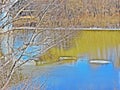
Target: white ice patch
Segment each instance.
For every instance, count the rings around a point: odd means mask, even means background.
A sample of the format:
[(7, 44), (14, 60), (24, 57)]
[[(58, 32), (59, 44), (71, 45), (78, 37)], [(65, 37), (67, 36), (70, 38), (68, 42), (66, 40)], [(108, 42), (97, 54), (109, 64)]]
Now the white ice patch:
[(95, 64), (107, 64), (111, 63), (111, 61), (103, 60), (91, 60), (88, 62)]

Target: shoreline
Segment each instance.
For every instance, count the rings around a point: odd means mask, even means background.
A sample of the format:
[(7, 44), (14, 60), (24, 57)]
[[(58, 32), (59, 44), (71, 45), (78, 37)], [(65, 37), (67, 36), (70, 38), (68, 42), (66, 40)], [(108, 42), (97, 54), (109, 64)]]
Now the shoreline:
[(86, 31), (120, 31), (120, 28), (95, 28), (97, 27), (86, 28), (72, 27), (66, 27), (68, 28), (64, 27), (50, 28), (43, 28), (29, 27), (13, 27), (12, 29), (5, 31), (1, 30), (0, 33), (0, 34), (4, 34), (4, 33), (16, 31), (21, 30), (25, 30), (23, 31), (28, 30), (38, 30), (36, 31), (43, 30), (59, 30), (57, 31), (62, 30), (72, 30), (79, 31), (77, 30)]

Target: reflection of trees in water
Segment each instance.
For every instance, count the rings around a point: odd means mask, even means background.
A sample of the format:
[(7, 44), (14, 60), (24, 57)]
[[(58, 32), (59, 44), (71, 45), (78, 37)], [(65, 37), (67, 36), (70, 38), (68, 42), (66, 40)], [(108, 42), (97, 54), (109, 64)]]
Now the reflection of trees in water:
[[(41, 32), (45, 32), (42, 30), (41, 29), (40, 33), (36, 33), (36, 30), (33, 30), (32, 33), (28, 32), (20, 35), (22, 36), (21, 38), (19, 34), (14, 34), (14, 32), (9, 33), (9, 32), (4, 33), (4, 40), (0, 41), (2, 42), (3, 56), (4, 61), (2, 64), (1, 62), (0, 71), (6, 75), (6, 78), (2, 80), (3, 82), (0, 82), (1, 83), (2, 83), (1, 88), (5, 89), (8, 85), (15, 73), (16, 69), (26, 62), (26, 61), (20, 64), (19, 63), (20, 60), (24, 58), (23, 57), (28, 60), (32, 60), (36, 59), (41, 53), (43, 53), (55, 45), (57, 44), (53, 42), (55, 41), (53, 40), (47, 40), (52, 37), (42, 36), (44, 38), (40, 40), (37, 38)], [(24, 9), (28, 9), (31, 10), (31, 7), (35, 5), (35, 7), (32, 7), (37, 10), (37, 13), (30, 13), (30, 16), (35, 15), (37, 15), (33, 17), (38, 17), (39, 21), (38, 19), (37, 26), (35, 27), (40, 27), (40, 23), (41, 23), (46, 13), (50, 7), (54, 5), (54, 0), (46, 3), (44, 7), (43, 5), (41, 10), (40, 8), (42, 7), (38, 7), (40, 3), (38, 4), (32, 0), (28, 2), (29, 1), (21, 0), (22, 1), (16, 0), (12, 0), (14, 1), (7, 1), (3, 2), (0, 1), (2, 4), (0, 7), (0, 11), (6, 10), (5, 11), (7, 14), (6, 13), (5, 17), (12, 16), (12, 20), (7, 19), (4, 24), (1, 25), (0, 28), (5, 29), (3, 28), (10, 24), (11, 26), (11, 24), (15, 25), (16, 24), (12, 23), (21, 18), (19, 16), (24, 14), (20, 14), (22, 13)], [(34, 50), (32, 46), (37, 47), (39, 47), (36, 51)], [(6, 70), (5, 68), (5, 73), (4, 73), (4, 69), (5, 67), (9, 68)], [(48, 36), (51, 34), (48, 31), (44, 33), (48, 33), (49, 33)], [(40, 51), (43, 49), (47, 49), (42, 52)], [(28, 18), (27, 22), (31, 21)], [(30, 6), (32, 2), (34, 5)], [(29, 13), (27, 14), (25, 15), (28, 15)], [(7, 66), (11, 65), (10, 66), (10, 67)], [(1, 75), (1, 76), (5, 77), (2, 75)], [(2, 19), (4, 19), (3, 17)], [(8, 28), (7, 30), (9, 30)], [(44, 35), (46, 34), (42, 34)], [(30, 25), (31, 27), (31, 24)], [(33, 50), (35, 51), (32, 51)], [(32, 52), (29, 52), (30, 51)], [(33, 55), (34, 54), (36, 55)], [(29, 56), (29, 59), (28, 58)]]
[[(7, 46), (6, 45), (5, 47), (3, 42), (1, 45), (3, 45), (2, 47), (3, 55), (3, 61), (1, 66), (0, 68), (3, 72), (4, 67), (6, 67), (6, 64), (8, 69), (4, 71), (8, 71), (10, 74), (9, 78), (10, 76), (12, 79), (11, 74), (15, 73), (16, 69), (25, 63), (30, 60), (39, 60), (40, 56), (53, 47), (57, 45), (61, 44), (61, 42), (66, 42), (66, 39), (68, 39), (72, 37), (75, 33), (74, 32), (70, 30), (70, 31), (68, 30), (65, 34), (65, 31), (63, 30), (57, 30), (59, 31), (51, 30), (37, 30), (39, 31), (35, 30), (25, 30), (27, 31), (21, 30), (20, 31), (14, 30), (16, 31), (9, 32), (4, 34), (3, 38), (6, 38), (6, 42)], [(25, 60), (21, 63), (18, 63), (21, 61), (19, 60)], [(8, 78), (8, 75), (5, 77)], [(5, 74), (9, 74), (7, 73), (5, 72)], [(0, 42), (2, 42), (5, 40), (3, 39), (4, 40)], [(3, 47), (5, 48), (4, 50)], [(7, 66), (9, 65), (10, 67)]]
[(120, 47), (112, 47), (108, 48), (105, 48), (100, 50), (99, 48), (98, 51), (91, 53), (93, 52), (89, 53), (89, 58), (93, 60), (108, 60), (112, 62), (110, 63), (113, 63), (115, 67), (120, 67)]
[[(40, 57), (38, 56), (41, 55), (51, 48), (57, 45), (58, 46), (64, 48), (70, 48), (70, 39), (74, 36), (75, 32), (70, 30), (71, 31), (67, 30), (68, 31), (62, 30), (38, 30), (38, 31), (34, 33), (34, 30), (28, 31), (30, 30), (25, 30), (27, 31), (15, 31), (15, 33), (13, 33), (13, 39), (14, 37), (13, 43), (13, 47), (14, 45), (13, 49), (17, 49), (15, 51), (18, 49), (24, 49), (25, 45), (29, 45), (29, 47), (34, 47), (30, 49), (33, 49), (29, 51), (29, 50), (26, 52), (28, 56), (29, 57), (36, 52), (40, 52), (36, 54), (36, 57)], [(35, 36), (33, 40), (29, 43), (30, 39), (30, 38), (33, 34), (33, 32)]]
[[(15, 26), (26, 26), (31, 27), (29, 26), (38, 27), (66, 27), (75, 25), (76, 26), (81, 25), (81, 21), (80, 18), (84, 16), (87, 10), (86, 7), (86, 3), (88, 2), (83, 2), (83, 6), (82, 8), (75, 4), (76, 5), (71, 5), (71, 3), (67, 3), (67, 1), (61, 0), (46, 0), (48, 1), (42, 0), (43, 1), (37, 0), (0, 0), (0, 14), (4, 14), (2, 18), (0, 15), (0, 24), (1, 24), (1, 21), (2, 21), (2, 24), (0, 27), (3, 30), (7, 30), (11, 29), (12, 25)], [(52, 30), (48, 31), (49, 30), (41, 30), (36, 32), (37, 28), (36, 30), (28, 31), (13, 31), (4, 33), (3, 38), (1, 41), (2, 52), (3, 52), (1, 60), (5, 60), (1, 63), (0, 70), (1, 71), (0, 75), (4, 76), (5, 73), (5, 79), (3, 79), (2, 85), (4, 89), (8, 84), (17, 68), (21, 66), (23, 64), (28, 60), (35, 60), (39, 59), (40, 56), (51, 48), (57, 45), (57, 46), (61, 48), (68, 49), (71, 47), (70, 37), (72, 37), (75, 33), (76, 32), (65, 30), (67, 31), (57, 31), (57, 32)], [(96, 8), (95, 6), (91, 12), (91, 8), (88, 14), (94, 15), (94, 17), (96, 17), (98, 13)], [(27, 60), (21, 64), (18, 62), (23, 59)], [(97, 3), (91, 3), (94, 7)], [(86, 26), (86, 23), (83, 22), (83, 26)], [(108, 14), (111, 15), (110, 8)], [(116, 8), (118, 8), (118, 5), (116, 5)], [(106, 14), (108, 12), (104, 12), (106, 16)], [(90, 6), (87, 3), (88, 7)], [(5, 19), (3, 21), (1, 19)]]
[(115, 61), (115, 66), (120, 67), (120, 45), (117, 45), (115, 49), (114, 48), (115, 58), (116, 56)]

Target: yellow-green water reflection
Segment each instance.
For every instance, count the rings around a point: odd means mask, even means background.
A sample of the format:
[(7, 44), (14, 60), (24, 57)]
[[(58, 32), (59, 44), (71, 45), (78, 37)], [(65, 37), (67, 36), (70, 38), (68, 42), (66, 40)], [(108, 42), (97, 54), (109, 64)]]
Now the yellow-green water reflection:
[(59, 46), (54, 47), (47, 52), (46, 53), (46, 54), (42, 56), (42, 59), (46, 60), (48, 62), (54, 61), (58, 60), (60, 56), (73, 56), (80, 57), (86, 54), (88, 55), (90, 59), (103, 59), (107, 60), (111, 58), (111, 57), (115, 59), (115, 64), (116, 66), (120, 66), (120, 37), (119, 39), (120, 35), (120, 31), (76, 31), (75, 30), (76, 34), (72, 39), (67, 40), (67, 43), (63, 43), (68, 47), (64, 48), (63, 48)]

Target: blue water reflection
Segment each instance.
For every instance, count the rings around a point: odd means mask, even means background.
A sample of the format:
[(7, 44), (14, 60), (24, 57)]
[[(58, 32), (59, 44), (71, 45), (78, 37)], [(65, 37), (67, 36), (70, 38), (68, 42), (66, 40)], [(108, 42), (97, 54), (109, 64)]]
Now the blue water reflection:
[(119, 82), (120, 78), (119, 74), (120, 70), (116, 69), (112, 63), (109, 64), (99, 65), (97, 67), (93, 67), (88, 61), (89, 59), (85, 57), (84, 58), (80, 58), (76, 63), (72, 64), (66, 64), (57, 66), (52, 70), (51, 71), (48, 75), (41, 76), (33, 79), (33, 87), (36, 84), (40, 84), (40, 85), (45, 82), (45, 86), (44, 89), (47, 90), (120, 90), (120, 84)]

